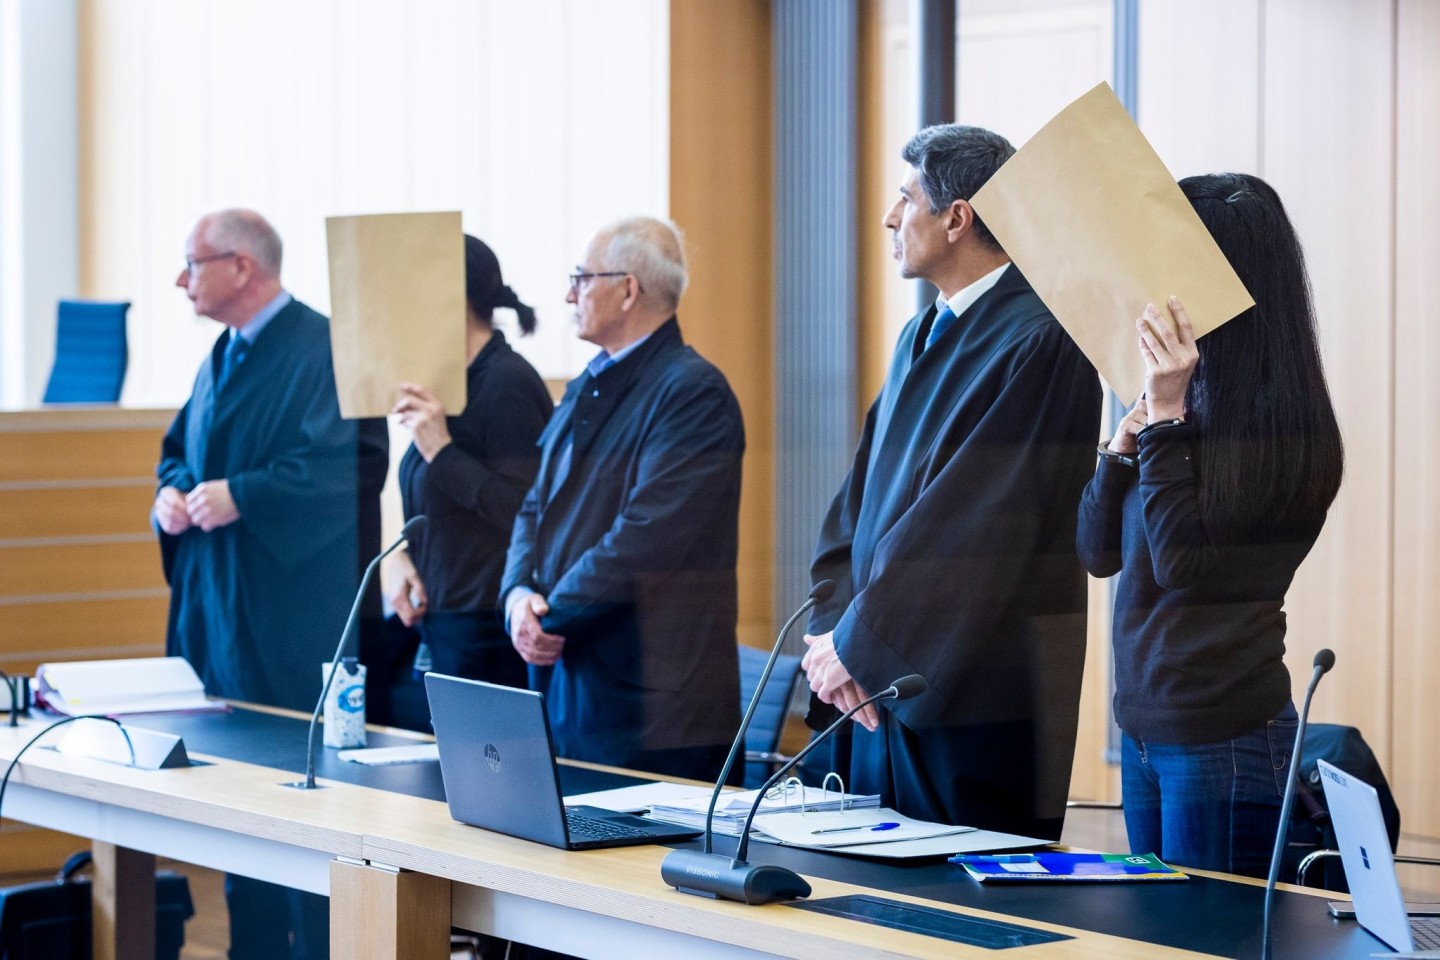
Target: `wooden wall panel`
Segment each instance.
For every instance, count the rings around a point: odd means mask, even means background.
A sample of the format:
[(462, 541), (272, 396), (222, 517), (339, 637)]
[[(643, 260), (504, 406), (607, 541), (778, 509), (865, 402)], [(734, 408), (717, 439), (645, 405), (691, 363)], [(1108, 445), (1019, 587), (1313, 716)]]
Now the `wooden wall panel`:
[(0, 669), (26, 672), (42, 661), (154, 655), (162, 652), (168, 594), (161, 570), (159, 551), (149, 525), (154, 469), (163, 433), (174, 412), (102, 408), (47, 408), (0, 413), (0, 562)]
[(771, 581), (774, 573), (773, 509), (774, 459), (771, 249), (771, 88), (769, 3), (764, 0), (672, 0), (670, 12), (670, 213), (686, 235), (692, 281), (679, 311), (686, 338), (725, 373), (743, 408), (747, 438), (740, 521), (740, 640), (767, 648), (773, 640)]
[(89, 536), (135, 535), (153, 541), (147, 517), (154, 501), (154, 482), (141, 478), (138, 483), (128, 482), (123, 485), (79, 488), (39, 485), (10, 489), (0, 486), (0, 541), (18, 538), (43, 538)]
[[(1229, 171), (1258, 173), (1260, 144), (1261, 0), (1185, 0), (1140, 0), (1138, 18), (1137, 123), (1176, 179), (1192, 175)], [(1188, 54), (1203, 49), (1203, 58)]]
[[(98, 408), (50, 408), (0, 413), (0, 668), (12, 675), (30, 674), (45, 661), (162, 655), (168, 602), (157, 546), (148, 521), (161, 437), (175, 412)], [(54, 871), (68, 855), (89, 845), (86, 840), (6, 822), (0, 832), (0, 872)]]
[[(81, 480), (103, 478), (127, 477), (153, 485), (159, 449), (155, 434), (150, 430), (69, 430), (62, 432), (45, 429), (0, 433), (0, 482), (23, 481)], [(104, 456), (97, 456), (97, 450), (104, 450)]]
[(1287, 598), (1288, 658), (1298, 700), (1309, 677), (1312, 657), (1321, 646), (1335, 650), (1338, 665), (1318, 692), (1313, 718), (1357, 725), (1386, 764), (1391, 756), (1390, 676), (1392, 463), (1395, 450), (1389, 394), (1393, 381), (1393, 178), (1395, 162), (1393, 0), (1267, 0), (1265, 7), (1262, 96), (1262, 173), (1280, 193), (1305, 246), (1329, 382), (1347, 447), (1346, 478), (1318, 544), (1299, 572)]
[(1430, 0), (1401, 0), (1398, 9), (1396, 80), (1395, 372), (1393, 417), (1404, 429), (1397, 431), (1395, 453), (1393, 738), (1389, 779), (1396, 792), (1406, 832), (1440, 839), (1440, 777), (1435, 759), (1440, 752), (1440, 711), (1435, 704), (1440, 687), (1440, 659), (1435, 652), (1440, 632), (1440, 436), (1435, 411), (1440, 410), (1440, 379), (1434, 372), (1434, 360), (1440, 353), (1440, 200), (1440, 48), (1440, 5)]
[(915, 133), (916, 97), (909, 51), (908, 0), (862, 0), (859, 42), (861, 65), (857, 79), (860, 116), (858, 173), (860, 190), (856, 228), (859, 263), (857, 290), (859, 309), (857, 339), (857, 417), (862, 419), (884, 385), (898, 332), (914, 312), (913, 284), (898, 277), (890, 233), (881, 222), (905, 178), (906, 167), (900, 155), (905, 141)]
[(31, 672), (38, 663), (59, 659), (98, 659), (157, 655), (162, 650), (168, 606), (168, 591), (161, 586), (145, 596), (117, 599), (70, 600), (50, 603), (0, 603), (0, 668), (9, 673), (20, 671)]
[(0, 567), (0, 597), (14, 598), (153, 590), (164, 586), (158, 546), (153, 542), (100, 543), (10, 547), (4, 550), (4, 563)]

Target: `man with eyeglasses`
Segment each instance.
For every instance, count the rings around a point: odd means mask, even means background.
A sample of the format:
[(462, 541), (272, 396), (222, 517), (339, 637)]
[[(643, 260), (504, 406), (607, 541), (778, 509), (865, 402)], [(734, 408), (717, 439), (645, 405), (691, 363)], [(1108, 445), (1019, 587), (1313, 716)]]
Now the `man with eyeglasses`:
[(744, 436), (740, 407), (723, 375), (683, 342), (675, 311), (688, 280), (681, 238), (671, 223), (636, 217), (604, 227), (589, 244), (568, 291), (578, 335), (601, 351), (570, 385), (543, 435), (541, 468), (515, 522), (501, 592), (511, 639), (531, 669), (532, 684), (546, 693), (551, 726), (559, 752), (566, 757), (703, 780), (716, 777), (739, 719), (739, 687), (736, 651), (738, 511)]
[[(309, 711), (319, 694), (320, 670), (344, 625), (359, 579), (360, 555), (378, 551), (378, 494), (389, 462), (383, 420), (364, 426), (341, 419), (332, 366), (328, 320), (284, 291), (280, 278), (282, 245), (274, 228), (253, 210), (225, 210), (202, 217), (187, 240), (185, 266), (176, 280), (200, 314), (226, 327), (200, 368), (190, 397), (163, 440), (153, 512), (171, 595), (166, 653), (187, 658), (213, 695)], [(231, 913), (231, 960), (328, 956), (328, 907), (324, 898), (240, 877), (229, 877), (225, 888)]]

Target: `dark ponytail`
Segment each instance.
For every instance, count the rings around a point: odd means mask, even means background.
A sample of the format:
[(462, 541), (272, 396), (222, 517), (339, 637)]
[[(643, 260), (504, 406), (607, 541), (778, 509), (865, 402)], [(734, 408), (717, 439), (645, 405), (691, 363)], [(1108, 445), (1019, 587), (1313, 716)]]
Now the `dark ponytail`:
[(489, 246), (477, 238), (467, 234), (464, 238), (466, 289), (466, 301), (481, 319), (490, 322), (496, 307), (508, 308), (516, 312), (522, 335), (532, 334), (537, 324), (534, 309), (523, 303), (509, 286), (504, 283), (498, 259)]
[(517, 315), (518, 323), (523, 335), (529, 335), (534, 332), (536, 325), (536, 315), (534, 309), (520, 300), (513, 290), (507, 285), (502, 285), (496, 301), (495, 306), (505, 307), (514, 310)]

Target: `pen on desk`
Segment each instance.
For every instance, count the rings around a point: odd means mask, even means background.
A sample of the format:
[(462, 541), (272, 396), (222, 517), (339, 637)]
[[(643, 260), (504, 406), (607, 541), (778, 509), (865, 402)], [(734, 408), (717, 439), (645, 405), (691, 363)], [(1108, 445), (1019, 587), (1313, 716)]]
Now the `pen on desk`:
[(1033, 862), (1036, 857), (1032, 854), (1016, 854), (1014, 855), (957, 855), (950, 857), (951, 861), (959, 863), (1018, 863)]
[(812, 835), (832, 834), (837, 833), (866, 830), (873, 831), (883, 831), (898, 828), (902, 824), (895, 822), (886, 822), (872, 825), (859, 825), (811, 830)]

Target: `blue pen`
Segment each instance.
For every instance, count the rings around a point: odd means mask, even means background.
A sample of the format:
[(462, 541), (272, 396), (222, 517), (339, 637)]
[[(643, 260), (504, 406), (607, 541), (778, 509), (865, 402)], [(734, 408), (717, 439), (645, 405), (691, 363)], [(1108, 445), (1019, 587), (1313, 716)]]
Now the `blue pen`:
[(884, 831), (898, 828), (902, 824), (895, 822), (884, 822), (873, 825), (861, 825), (829, 828), (813, 830), (812, 835), (832, 834), (837, 833), (866, 830), (873, 831)]
[(950, 858), (951, 862), (980, 864), (983, 863), (1021, 863), (1034, 862), (1036, 858), (1033, 854), (1019, 854), (1015, 855), (955, 855)]

